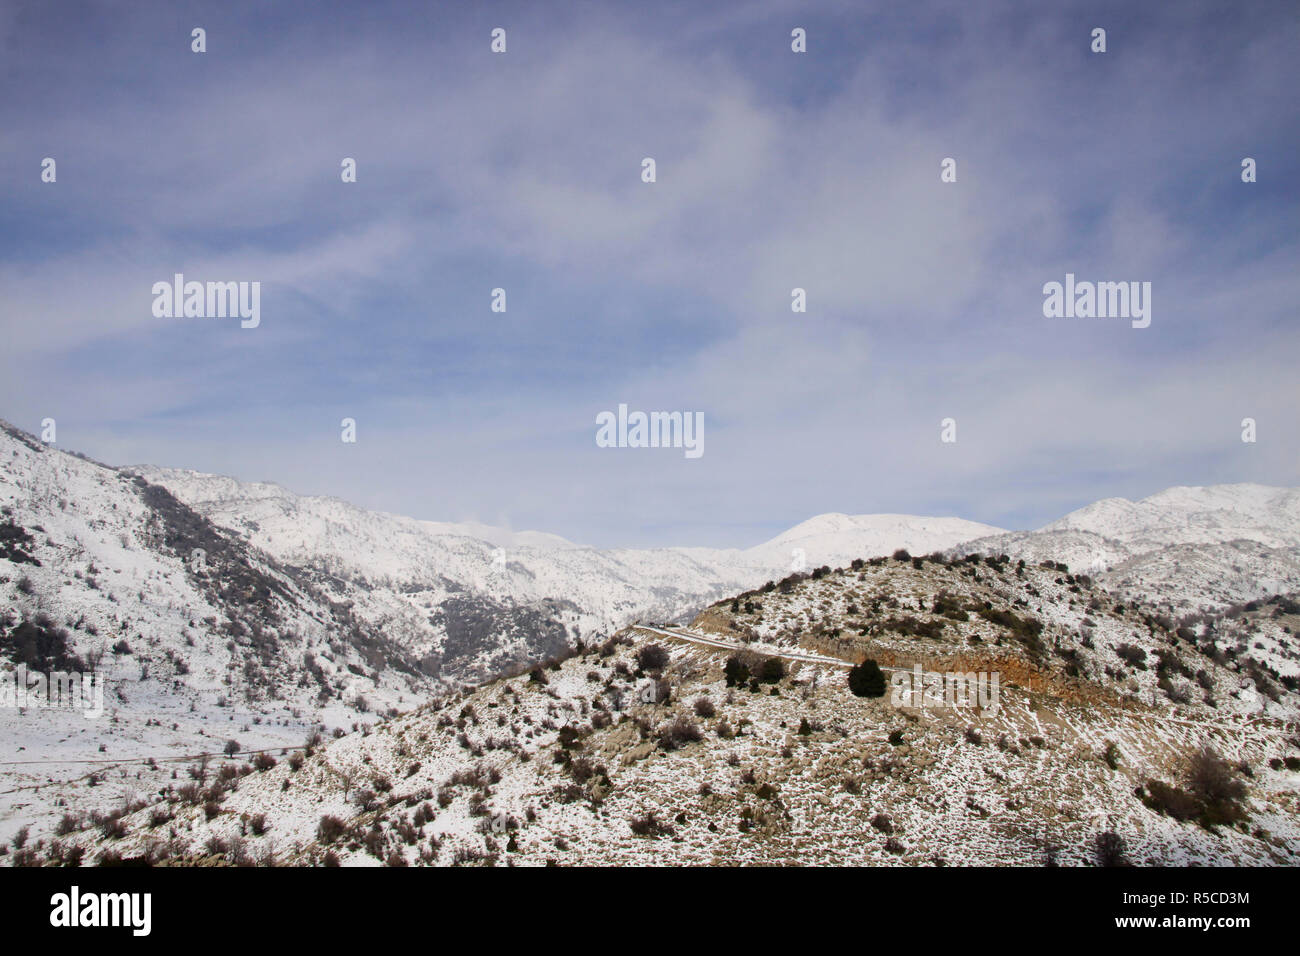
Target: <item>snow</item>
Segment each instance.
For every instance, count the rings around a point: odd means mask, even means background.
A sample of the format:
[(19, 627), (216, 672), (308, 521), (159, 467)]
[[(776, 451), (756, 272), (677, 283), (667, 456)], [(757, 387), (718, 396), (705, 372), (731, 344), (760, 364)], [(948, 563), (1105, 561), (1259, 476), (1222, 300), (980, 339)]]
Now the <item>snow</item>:
[[(115, 469), (47, 447), (7, 426), (0, 428), (0, 508), (30, 535), (39, 566), (0, 561), (0, 601), (13, 622), (45, 614), (83, 658), (98, 654), (108, 689), (103, 719), (52, 707), (0, 708), (4, 779), (0, 786), (0, 839), (27, 825), (46, 838), (63, 812), (106, 811), (183, 785), (188, 767), (234, 738), (245, 751), (273, 748), (280, 766), (244, 777), (211, 822), (199, 807), (176, 808), (176, 840), (198, 853), (209, 839), (246, 839), (281, 859), (318, 860), (315, 830), (323, 813), (358, 820), (357, 781), (389, 777), (401, 799), (434, 804), (455, 773), (480, 763), (502, 774), (488, 798), (495, 811), (538, 818), (520, 830), (517, 863), (572, 862), (1034, 862), (1048, 839), (1068, 843), (1075, 863), (1100, 814), (1132, 836), (1138, 852), (1161, 862), (1279, 862), (1295, 851), (1296, 780), (1265, 762), (1287, 751), (1276, 721), (1296, 720), (1295, 695), (1245, 673), (1257, 664), (1278, 678), (1300, 674), (1296, 616), (1279, 605), (1240, 606), (1263, 593), (1300, 591), (1300, 491), (1255, 485), (1173, 488), (1137, 502), (1107, 498), (1033, 532), (1012, 532), (952, 517), (820, 514), (753, 548), (592, 549), (550, 534), (368, 512), (340, 500), (171, 468)], [(1103, 701), (1004, 688), (1005, 710), (990, 721), (978, 754), (962, 742), (967, 720), (942, 713), (913, 719), (843, 693), (844, 664), (857, 658), (860, 627), (902, 614), (926, 619), (940, 590), (1041, 619), (1049, 646), (1075, 650), (1087, 678), (1106, 688)], [(1256, 819), (1268, 840), (1231, 831), (1202, 835), (1136, 804), (1131, 793), (1144, 774), (1168, 774), (1178, 756), (1207, 736), (1257, 769)], [(1189, 702), (1174, 707), (1157, 685), (1156, 663), (1111, 677), (1121, 644), (1163, 649), (1141, 614), (1159, 612), (1191, 623), (1195, 644), (1178, 645), (1208, 676)], [(550, 761), (564, 723), (587, 724), (611, 687), (630, 699), (614, 724), (591, 737), (590, 756), (608, 765), (618, 785), (595, 803), (555, 796), (573, 781)], [(876, 631), (868, 638), (887, 668), (981, 654), (1012, 667), (1015, 650), (997, 626), (974, 615), (937, 642)], [(167, 489), (216, 528), (234, 563), (213, 574), (196, 574), (134, 476)], [(448, 864), (458, 848), (503, 859), (463, 785), (424, 829), (421, 847), (386, 840), (414, 864), (419, 849)], [(901, 547), (914, 554), (988, 552), (1026, 558), (1026, 572), (888, 561), (765, 593), (754, 589), (787, 576), (798, 548), (808, 569), (890, 554)], [(704, 742), (670, 753), (649, 749), (624, 715), (663, 721), (701, 694), (721, 705)], [(788, 657), (791, 673), (778, 696), (727, 692), (720, 663), (739, 646)], [(671, 645), (678, 703), (666, 710), (639, 710), (633, 653), (649, 638)], [(589, 650), (551, 670), (544, 686), (511, 676), (581, 638)], [(633, 836), (626, 821), (649, 811), (690, 820), (660, 839)], [(293, 772), (282, 756), (320, 727), (342, 731)], [(239, 566), (270, 593), (262, 602), (221, 592), (222, 575)], [(883, 807), (896, 821), (905, 850), (892, 854), (869, 822)], [(151, 808), (133, 813), (125, 851), (145, 845)], [(1095, 756), (1114, 741), (1132, 764), (1117, 778)], [(249, 838), (239, 817), (263, 812), (272, 820), (270, 839)], [(608, 657), (589, 649), (638, 620), (644, 624)], [(1043, 560), (1064, 561), (1094, 581), (1080, 590)], [(1003, 752), (986, 741), (1002, 734), (1047, 742)], [(763, 609), (728, 614), (729, 598), (744, 591)], [(442, 660), (444, 672), (398, 669), (398, 660)], [(884, 738), (900, 726), (908, 731), (907, 757)], [(807, 714), (825, 727), (804, 739), (793, 731)], [(378, 864), (368, 851), (343, 850), (346, 864)], [(744, 731), (732, 739), (715, 735), (722, 718)], [(766, 780), (779, 790), (781, 806), (756, 792)], [(67, 838), (102, 851), (91, 831)], [(742, 812), (757, 815), (750, 833), (735, 826)], [(379, 812), (390, 824), (416, 804)], [(1228, 663), (1195, 657), (1210, 646)], [(742, 783), (732, 758), (756, 776)]]

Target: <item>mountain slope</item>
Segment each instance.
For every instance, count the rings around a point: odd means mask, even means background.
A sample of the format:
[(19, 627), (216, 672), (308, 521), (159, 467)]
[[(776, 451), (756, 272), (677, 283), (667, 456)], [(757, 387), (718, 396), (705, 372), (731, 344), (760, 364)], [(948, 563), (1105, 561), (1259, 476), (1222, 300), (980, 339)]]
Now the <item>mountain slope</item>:
[(335, 599), (348, 601), (363, 619), (440, 660), (440, 672), (459, 680), (480, 680), (527, 661), (527, 655), (511, 654), (510, 633), (500, 628), (447, 645), (444, 636), (449, 606), (486, 620), (500, 617), (505, 609), (555, 602), (572, 640), (604, 636), (636, 620), (674, 620), (690, 614), (719, 597), (785, 574), (801, 559), (807, 566), (844, 563), (857, 557), (890, 553), (901, 546), (933, 551), (1000, 530), (960, 519), (886, 515), (857, 516), (823, 514), (751, 549), (664, 548), (596, 550), (533, 532), (510, 535), (479, 527), (446, 525), (364, 510), (333, 498), (300, 496), (271, 484), (245, 484), (232, 479), (173, 469), (136, 468), (131, 471), (166, 488), (197, 511), (287, 564), (313, 570), (317, 584)]
[[(842, 570), (797, 576), (710, 607), (694, 621), (685, 641), (635, 628), (544, 669), (439, 700), (361, 733), (313, 745), (260, 771), (233, 761), (227, 782), (167, 789), (154, 803), (123, 812), (106, 830), (76, 819), (53, 855), (195, 864), (274, 863), (329, 865), (760, 864), (988, 865), (1093, 864), (1104, 853), (1147, 865), (1294, 864), (1300, 854), (1300, 749), (1286, 724), (1297, 715), (1294, 683), (1274, 697), (1240, 680), (1246, 665), (1213, 638), (1177, 635), (1144, 611), (1057, 570), (995, 560), (877, 561)], [(911, 704), (850, 694), (843, 666), (800, 659), (812, 653), (851, 661), (867, 654), (900, 670), (990, 670), (1002, 676), (997, 708)], [(1189, 767), (1209, 767), (1229, 786), (1207, 789)], [(1300, 605), (1277, 606), (1290, 625), (1300, 619)]]
[[(264, 485), (164, 468), (117, 469), (51, 448), (0, 422), (0, 678), (13, 682), (16, 668), (83, 671), (105, 679), (105, 719), (41, 705), (0, 707), (0, 729), (12, 743), (0, 808), (5, 836), (27, 823), (47, 834), (67, 812), (63, 845), (118, 852), (113, 821), (157, 813), (188, 817), (189, 793), (242, 805), (231, 789), (256, 749), (309, 746), (310, 784), (299, 791), (284, 769), (243, 780), (249, 809), (188, 823), (161, 848), (141, 830), (127, 851), (190, 857), (249, 834), (246, 813), (273, 812), (299, 859), (374, 860), (373, 823), (409, 835), (387, 796), (352, 807), (369, 759), (389, 768), (368, 789), (421, 803), (426, 788), (450, 793), (449, 814), (423, 851), (436, 863), (493, 856), (492, 831), (478, 832), (489, 793), (477, 768), (495, 750), (514, 756), (491, 765), (546, 825), (517, 847), (521, 860), (576, 859), (560, 846), (581, 836), (584, 860), (664, 859), (654, 841), (607, 818), (613, 807), (653, 833), (667, 811), (711, 824), (671, 842), (678, 858), (747, 861), (830, 860), (814, 835), (827, 825), (859, 827), (845, 858), (922, 862), (959, 853), (942, 832), (958, 833), (989, 862), (1027, 861), (1051, 840), (1079, 840), (1081, 823), (1051, 802), (1064, 790), (1139, 827), (1147, 807), (1128, 798), (1138, 769), (1104, 787), (1081, 753), (1116, 743), (1147, 773), (1168, 772), (1196, 740), (1211, 740), (1224, 719), (1258, 721), (1232, 753), (1266, 775), (1288, 749), (1275, 721), (1295, 719), (1297, 605), (1289, 599), (1245, 600), (1300, 584), (1294, 491), (1247, 486), (1171, 490), (1138, 503), (1100, 502), (1035, 532), (1013, 533), (949, 517), (819, 515), (751, 549), (592, 550), (550, 535), (406, 519)], [(1031, 792), (1008, 821), (975, 796), (979, 808), (1020, 834), (1020, 844), (955, 810), (952, 774), (977, 771), (967, 758), (944, 758), (965, 739), (966, 715), (909, 715), (843, 696), (843, 667), (807, 661), (808, 653), (852, 661), (869, 652), (886, 664), (1000, 667), (1010, 683), (1011, 715), (986, 727), (1012, 743), (995, 758), (1015, 803)], [(1267, 777), (1264, 841), (1223, 847), (1162, 823), (1152, 859), (1279, 861), (1290, 845), (1285, 776)], [(684, 621), (695, 615), (695, 633), (712, 637), (672, 650), (673, 705), (637, 704), (649, 678), (633, 657), (644, 631), (606, 640), (633, 620)], [(702, 764), (670, 764), (657, 741), (697, 694), (729, 709), (724, 720), (709, 719)], [(790, 658), (795, 677), (741, 692), (718, 686), (726, 645)], [(891, 849), (858, 818), (877, 805), (920, 841)], [(342, 850), (313, 837), (322, 806), (337, 807), (353, 833)], [(1011, 554), (1026, 560), (882, 559), (896, 551)], [(419, 742), (376, 752), (398, 711)], [(1053, 742), (1027, 777), (1012, 770), (1036, 737)], [(753, 764), (731, 798), (716, 798), (734, 759)], [(214, 782), (202, 767), (227, 748), (238, 750)], [(877, 735), (924, 728), (905, 752)], [(626, 771), (617, 789), (577, 760)], [(546, 682), (514, 677), (549, 659), (557, 661)], [(74, 831), (96, 813), (105, 843)], [(411, 857), (386, 835), (380, 858)], [(1023, 829), (1036, 820), (1058, 822), (1030, 840)], [(869, 784), (880, 789), (869, 805), (850, 799)], [(1144, 731), (1154, 711), (1168, 718), (1154, 737)], [(1076, 572), (1101, 553), (1103, 569), (1090, 577)], [(174, 775), (192, 764), (194, 791)], [(757, 829), (769, 838), (758, 848), (745, 836)], [(561, 727), (582, 727), (580, 747)], [(321, 730), (340, 737), (322, 748)]]
[(0, 562), (0, 679), (14, 692), (23, 666), (31, 679), (55, 671), (90, 675), (101, 685), (103, 714), (85, 715), (90, 708), (50, 707), (42, 693), (0, 709), (0, 726), (10, 754), (0, 806), (8, 807), (7, 820), (48, 821), (54, 807), (35, 786), (103, 769), (86, 797), (95, 805), (108, 805), (167, 777), (158, 766), (126, 775), (114, 763), (222, 749), (228, 739), (239, 737), (243, 746), (297, 743), (319, 724), (348, 725), (374, 708), (411, 707), (438, 687), (414, 657), (322, 593), (310, 579), (194, 512), (158, 485), (81, 457), (52, 450), (17, 430), (0, 424), (0, 537), (15, 543)]
[(1085, 572), (1115, 591), (1158, 602), (1167, 610), (1182, 613), (1199, 609), (1221, 608), (1269, 595), (1300, 590), (1300, 490), (1247, 484), (1200, 487), (1174, 487), (1136, 502), (1118, 498), (1104, 499), (1073, 512), (1035, 531), (1001, 533), (963, 543), (951, 549), (953, 555), (1004, 553), (1034, 563), (1049, 560), (1061, 562), (1076, 572)]
[[(785, 573), (791, 554), (782, 542), (769, 554), (703, 549), (597, 551), (550, 535), (428, 522), (363, 511), (337, 499), (299, 497), (279, 487), (164, 469), (117, 469), (46, 445), (19, 429), (0, 422), (0, 677), (12, 686), (21, 663), (31, 671), (81, 671), (103, 680), (105, 716), (91, 719), (76, 709), (41, 706), (0, 707), (0, 731), (11, 744), (0, 807), (0, 837), (24, 824), (51, 827), (60, 813), (50, 788), (91, 773), (95, 785), (76, 792), (83, 809), (103, 810), (165, 785), (172, 771), (165, 762), (142, 766), (141, 760), (221, 751), (232, 738), (243, 749), (295, 745), (320, 728), (348, 729), (373, 722), (375, 712), (409, 708), (463, 684), (479, 682), (568, 652), (579, 640), (597, 641), (635, 619), (673, 620), (692, 613), (718, 597)], [(810, 561), (897, 544), (865, 521), (837, 536), (823, 533), (806, 553)]]
[(1300, 547), (1300, 490), (1251, 484), (1236, 484), (1201, 487), (1172, 487), (1136, 502), (1118, 498), (1104, 499), (1072, 512), (1038, 530), (1045, 532), (1072, 530), (1086, 531), (1123, 544), (1133, 550), (1147, 550), (1175, 544), (1224, 543), (1241, 539), (1253, 540), (1271, 548)]

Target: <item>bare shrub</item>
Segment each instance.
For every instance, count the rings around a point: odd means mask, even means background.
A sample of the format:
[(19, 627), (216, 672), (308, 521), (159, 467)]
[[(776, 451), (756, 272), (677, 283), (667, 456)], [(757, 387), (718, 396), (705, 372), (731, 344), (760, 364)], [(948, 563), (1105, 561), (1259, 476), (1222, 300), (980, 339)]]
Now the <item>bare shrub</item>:
[(644, 671), (661, 671), (668, 666), (670, 659), (669, 651), (657, 644), (648, 644), (638, 650), (636, 658), (638, 666)]
[(1120, 867), (1129, 865), (1125, 855), (1125, 842), (1121, 836), (1113, 831), (1107, 831), (1096, 835), (1094, 842), (1094, 854), (1099, 866), (1108, 867)]
[(1236, 776), (1236, 770), (1212, 748), (1207, 746), (1193, 754), (1188, 763), (1188, 781), (1190, 789), (1202, 803), (1203, 810), (1202, 819), (1207, 825), (1231, 824), (1246, 818), (1243, 802), (1247, 793), (1247, 786)]
[(346, 823), (337, 817), (329, 815), (324, 815), (319, 822), (317, 832), (317, 838), (321, 843), (330, 844), (336, 842), (346, 831)]
[(697, 725), (683, 715), (660, 729), (658, 737), (658, 743), (661, 748), (668, 751), (673, 751), (689, 743), (701, 741), (702, 733)]
[(654, 812), (651, 811), (640, 817), (634, 818), (628, 822), (634, 835), (656, 838), (660, 836), (673, 834), (674, 830), (668, 823), (659, 820)]

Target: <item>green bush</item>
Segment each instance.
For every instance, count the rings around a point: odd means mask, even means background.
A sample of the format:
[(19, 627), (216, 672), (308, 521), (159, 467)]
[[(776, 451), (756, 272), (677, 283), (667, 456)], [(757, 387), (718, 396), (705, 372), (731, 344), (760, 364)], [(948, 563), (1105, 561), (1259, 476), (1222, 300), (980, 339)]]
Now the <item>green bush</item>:
[(724, 674), (726, 678), (726, 684), (730, 687), (744, 685), (749, 681), (750, 675), (749, 668), (738, 655), (732, 655), (727, 659), (724, 669)]
[(878, 698), (884, 696), (886, 689), (886, 682), (884, 674), (874, 660), (867, 659), (849, 670), (848, 681), (850, 690), (856, 696), (861, 697)]
[(779, 657), (768, 657), (762, 661), (755, 676), (760, 683), (776, 683), (786, 676), (785, 664)]

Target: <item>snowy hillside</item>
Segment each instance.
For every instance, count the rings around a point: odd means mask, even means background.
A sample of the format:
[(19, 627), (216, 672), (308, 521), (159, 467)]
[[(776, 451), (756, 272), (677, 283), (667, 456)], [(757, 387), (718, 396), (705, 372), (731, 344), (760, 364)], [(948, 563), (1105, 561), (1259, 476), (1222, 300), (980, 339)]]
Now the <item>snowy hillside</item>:
[(1117, 498), (1104, 499), (1070, 513), (1038, 530), (1045, 532), (1080, 530), (1122, 543), (1135, 552), (1176, 544), (1224, 543), (1240, 539), (1255, 541), (1272, 548), (1300, 547), (1300, 490), (1251, 484), (1235, 484), (1200, 487), (1173, 487), (1135, 502)]
[(1300, 490), (1251, 484), (1198, 487), (1174, 487), (1136, 502), (1118, 498), (1100, 500), (1031, 532), (1011, 532), (968, 541), (952, 549), (952, 554), (1004, 553), (1036, 563), (1046, 560), (1064, 562), (1072, 571), (1090, 574), (1106, 587), (1164, 603), (1175, 610), (1219, 608), (1268, 595), (1300, 591)]
[[(168, 758), (221, 751), (231, 739), (244, 750), (298, 744), (318, 727), (343, 730), (373, 722), (376, 713), (408, 709), (455, 686), (514, 672), (566, 652), (579, 640), (598, 640), (637, 619), (670, 620), (688, 616), (720, 597), (787, 573), (794, 547), (802, 547), (810, 563), (841, 563), (855, 555), (884, 552), (920, 540), (896, 517), (877, 527), (869, 517), (746, 551), (705, 549), (595, 550), (547, 534), (424, 521), (365, 511), (336, 499), (300, 497), (277, 486), (164, 469), (117, 469), (45, 445), (18, 429), (0, 422), (0, 678), (14, 682), (20, 663), (30, 671), (86, 671), (103, 680), (105, 717), (91, 720), (75, 709), (0, 706), (0, 731), (11, 744), (0, 808), (0, 837), (24, 824), (50, 825), (55, 811), (41, 787), (91, 773), (96, 785), (81, 795), (90, 808), (112, 806), (169, 778)], [(986, 529), (950, 519), (921, 519), (924, 540), (951, 545)], [(149, 757), (164, 761), (148, 768), (121, 769)]]
[[(814, 517), (751, 549), (593, 549), (550, 535), (368, 512), (335, 498), (299, 496), (279, 486), (154, 467), (114, 468), (48, 446), (0, 422), (0, 678), (12, 689), (22, 672), (91, 674), (103, 692), (103, 716), (28, 701), (0, 707), (0, 731), (9, 743), (0, 794), (0, 840), (28, 825), (39, 833), (111, 821), (138, 813), (159, 792), (181, 799), (180, 770), (224, 800), (246, 768), (274, 761), (257, 751), (303, 748), (321, 755), (320, 736), (340, 738), (329, 759), (370, 754), (366, 741), (399, 713), (437, 715), (436, 727), (413, 716), (429, 756), (418, 780), (465, 774), (497, 736), (446, 744), (449, 699), (493, 709), (491, 688), (554, 660), (563, 693), (512, 712), (513, 753), (538, 752), (560, 731), (556, 709), (586, 683), (633, 686), (622, 643), (581, 672), (574, 662), (635, 622), (694, 622), (760, 652), (853, 659), (869, 647), (897, 663), (954, 652), (998, 654), (1029, 613), (1039, 622), (1018, 669), (1050, 667), (1103, 688), (1106, 706), (1177, 706), (1194, 720), (1251, 715), (1294, 720), (1299, 609), (1291, 598), (1248, 599), (1300, 590), (1297, 492), (1251, 485), (1172, 489), (1139, 502), (1099, 501), (1035, 532), (1011, 532), (955, 518), (828, 514)], [(599, 745), (632, 771), (623, 809), (644, 813), (655, 793), (673, 795), (657, 761), (645, 763), (648, 730), (623, 729)], [(321, 806), (351, 806), (351, 784), (332, 792), (330, 762), (313, 770), (313, 789), (274, 801), (249, 784), (255, 803), (312, 824), (293, 838), (314, 861), (324, 849), (307, 846)], [(767, 744), (721, 744), (709, 759), (704, 787), (737, 747), (777, 775), (770, 746), (799, 715), (777, 701), (755, 702), (748, 712)], [(884, 719), (889, 712), (846, 704), (811, 674), (785, 691), (823, 701), (836, 729)], [(719, 699), (715, 656), (707, 649), (679, 658), (681, 687)], [(914, 554), (1006, 553), (1026, 561), (1014, 571), (1003, 561), (881, 560), (901, 548)], [(1090, 726), (1087, 747), (1101, 746), (1109, 719), (1132, 723), (1138, 717), (1071, 710), (1069, 720)], [(529, 851), (536, 861), (579, 832), (567, 809), (550, 818), (548, 844)], [(816, 792), (820, 758), (790, 767), (804, 781), (789, 793), (825, 805)], [(601, 859), (635, 858), (654, 849), (619, 832)], [(767, 859), (732, 841), (708, 849), (726, 859)], [(1274, 859), (1278, 845), (1241, 846), (1238, 859)], [(1013, 731), (1032, 736), (1041, 712), (1028, 707)], [(1062, 742), (1060, 773), (1072, 776), (1074, 743)], [(1282, 745), (1274, 736), (1248, 752), (1256, 762)], [(1207, 858), (1201, 842), (1190, 839), (1174, 855)], [(1021, 851), (990, 843), (990, 859), (1017, 859)], [(1116, 732), (1134, 748), (1168, 748), (1123, 731)], [(536, 785), (539, 761), (518, 771), (521, 786)], [(208, 761), (229, 750), (216, 782), (207, 779)], [(720, 813), (718, 800), (706, 800), (688, 815)], [(805, 850), (787, 845), (781, 858), (800, 859)], [(1127, 664), (1140, 651), (1157, 665)], [(823, 813), (803, 806), (805, 823)]]
[[(708, 609), (686, 629), (632, 629), (545, 668), (449, 696), (365, 731), (252, 764), (237, 758), (201, 781), (202, 767), (149, 800), (97, 821), (70, 813), (59, 840), (25, 850), (26, 860), (143, 861), (206, 865), (440, 866), (489, 865), (1091, 865), (1102, 857), (1142, 865), (1294, 865), (1300, 854), (1295, 798), (1300, 786), (1300, 756), (1287, 724), (1296, 714), (1296, 682), (1253, 671), (1233, 643), (1178, 632), (1060, 571), (993, 559), (956, 562), (876, 559), (845, 570), (799, 575)], [(1001, 673), (997, 707), (898, 704), (888, 695), (852, 692), (847, 663), (868, 653), (893, 673), (960, 668)], [(1300, 606), (1276, 604), (1290, 628), (1300, 619)]]
[(809, 567), (828, 565), (832, 567), (842, 566), (855, 558), (888, 555), (901, 548), (918, 555), (947, 549), (960, 543), (1004, 532), (992, 526), (957, 518), (938, 518), (891, 514), (853, 516), (833, 513), (812, 518), (744, 553), (757, 565), (784, 565), (790, 570), (791, 554), (795, 549), (803, 550)]
[(374, 709), (409, 708), (437, 687), (410, 654), (330, 600), (303, 575), (205, 521), (161, 488), (121, 471), (46, 447), (19, 430), (0, 429), (0, 536), (7, 542), (0, 568), (0, 678), (14, 689), (20, 665), (28, 674), (89, 673), (102, 688), (102, 715), (86, 716), (83, 709), (42, 706), (40, 693), (28, 707), (15, 699), (0, 711), (0, 726), (10, 757), (3, 802), (18, 818), (36, 822), (52, 811), (29, 786), (103, 770), (90, 797), (97, 802), (116, 802), (160, 777), (162, 770), (109, 773), (121, 760), (220, 750), (233, 738), (244, 748), (298, 742), (316, 725), (347, 726)]
[(462, 679), (485, 678), (525, 662), (526, 647), (513, 643), (509, 627), (462, 628), (465, 617), (496, 623), (511, 610), (554, 601), (575, 640), (605, 635), (636, 620), (674, 620), (690, 614), (719, 597), (778, 578), (801, 566), (842, 565), (853, 559), (891, 553), (899, 547), (932, 551), (1001, 530), (961, 519), (888, 515), (854, 516), (831, 514), (813, 518), (765, 543), (748, 549), (667, 548), (599, 550), (575, 545), (551, 534), (504, 532), (484, 526), (442, 524), (364, 510), (333, 498), (299, 496), (272, 484), (244, 484), (232, 479), (173, 469), (134, 468), (147, 481), (162, 486), (209, 519), (284, 562), (317, 572), (316, 583), (336, 599), (351, 601), (357, 614), (397, 639), (440, 657), (442, 672)]

